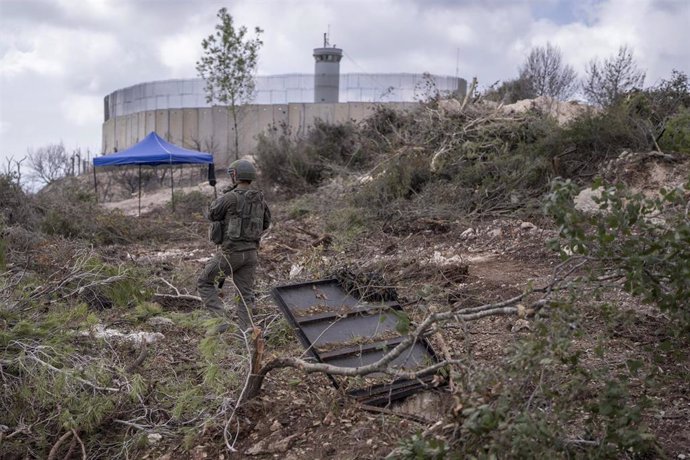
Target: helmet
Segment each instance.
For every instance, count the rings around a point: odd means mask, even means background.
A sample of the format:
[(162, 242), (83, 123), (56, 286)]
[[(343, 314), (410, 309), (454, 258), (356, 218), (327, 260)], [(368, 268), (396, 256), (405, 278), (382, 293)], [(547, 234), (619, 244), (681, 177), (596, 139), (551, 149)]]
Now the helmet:
[(240, 159), (232, 162), (228, 168), (228, 175), (232, 176), (233, 172), (236, 172), (236, 180), (248, 181), (252, 181), (256, 179), (256, 170), (253, 164), (249, 161)]

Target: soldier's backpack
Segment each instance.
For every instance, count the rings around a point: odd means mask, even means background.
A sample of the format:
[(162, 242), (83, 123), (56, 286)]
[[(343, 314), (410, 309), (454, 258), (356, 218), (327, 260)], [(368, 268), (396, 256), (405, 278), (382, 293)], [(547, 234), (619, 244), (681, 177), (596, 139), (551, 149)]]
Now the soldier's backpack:
[(212, 221), (209, 230), (209, 238), (214, 244), (218, 245), (222, 244), (223, 240), (224, 229), (222, 221)]
[(263, 232), (265, 206), (263, 195), (260, 191), (254, 190), (234, 190), (237, 197), (237, 204), (236, 213), (229, 214), (227, 218), (227, 224), (226, 235), (230, 240), (239, 241), (259, 241)]

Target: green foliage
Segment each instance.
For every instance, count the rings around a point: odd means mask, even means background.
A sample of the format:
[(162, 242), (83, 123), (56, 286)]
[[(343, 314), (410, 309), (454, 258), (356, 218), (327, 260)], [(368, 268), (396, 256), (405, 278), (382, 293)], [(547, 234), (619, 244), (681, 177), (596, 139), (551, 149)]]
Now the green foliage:
[(493, 85), (485, 92), (484, 97), (488, 100), (500, 103), (512, 104), (520, 100), (535, 98), (537, 96), (532, 87), (528, 79), (524, 78), (519, 78), (511, 80), (504, 81), (498, 86), (498, 82)]
[(546, 210), (554, 219), (559, 228), (560, 242), (555, 242), (564, 251), (569, 250), (577, 254), (601, 261), (601, 265), (592, 267), (594, 277), (604, 273), (617, 272), (624, 276), (624, 288), (633, 295), (678, 315), (686, 326), (690, 328), (690, 266), (687, 262), (690, 258), (690, 219), (685, 208), (687, 201), (685, 195), (690, 188), (690, 181), (685, 185), (685, 189), (660, 189), (658, 197), (648, 198), (639, 193), (634, 193), (620, 185), (614, 186), (599, 184), (600, 197), (596, 199), (600, 213), (586, 214), (574, 208), (573, 200), (578, 188), (570, 181), (555, 181), (546, 203)]
[(363, 185), (354, 197), (354, 204), (363, 208), (385, 209), (388, 204), (399, 199), (408, 198), (421, 191), (425, 184), (430, 180), (432, 175), (428, 159), (418, 151), (410, 151), (402, 154), (385, 165), (385, 169), (371, 180)]
[[(200, 191), (192, 191), (187, 193), (178, 191), (173, 193), (173, 198), (175, 206), (175, 212), (178, 217), (192, 217), (201, 218), (204, 212), (209, 206), (211, 199), (206, 195)], [(167, 208), (172, 210), (172, 202), (167, 202)]]
[(333, 210), (327, 214), (326, 223), (326, 231), (334, 234), (338, 236), (340, 240), (347, 242), (355, 239), (365, 231), (367, 221), (366, 217), (363, 213), (362, 209), (354, 207), (344, 207)]
[(669, 119), (665, 126), (664, 132), (660, 138), (659, 144), (663, 151), (673, 151), (685, 153), (690, 153), (690, 109), (687, 108), (676, 114)]
[[(263, 30), (258, 27), (254, 28), (255, 38), (247, 38), (247, 27), (235, 27), (233, 19), (224, 6), (218, 11), (217, 16), (220, 22), (215, 27), (215, 33), (202, 40), (203, 55), (196, 64), (196, 69), (199, 75), (205, 82), (206, 101), (210, 103), (216, 102), (230, 106), (233, 120), (234, 131), (238, 134), (237, 106), (250, 101), (253, 96), (255, 85), (254, 78), (256, 71), (259, 50), (263, 44), (260, 38)], [(239, 136), (235, 136), (235, 157), (239, 159)]]
[(391, 310), (391, 312), (396, 318), (396, 322), (395, 329), (398, 333), (402, 335), (406, 335), (410, 333), (411, 320), (407, 314), (403, 311)]
[(184, 390), (180, 393), (177, 393), (177, 397), (172, 412), (172, 417), (177, 420), (195, 417), (203, 407), (204, 403), (204, 388), (195, 386)]
[(73, 239), (82, 238), (97, 244), (110, 244), (131, 242), (135, 238), (136, 232), (141, 225), (130, 217), (124, 215), (119, 211), (108, 212), (96, 206), (94, 197), (90, 192), (86, 192), (79, 184), (73, 181), (66, 180), (58, 184), (51, 185), (49, 189), (42, 191), (37, 198), (37, 206), (44, 211), (39, 226), (44, 233)]
[(134, 315), (137, 320), (141, 322), (144, 322), (150, 318), (161, 315), (164, 312), (161, 306), (155, 303), (148, 302), (144, 302), (136, 305), (134, 309)]
[(589, 112), (574, 120), (565, 127), (554, 130), (537, 142), (535, 147), (549, 158), (555, 174), (562, 177), (576, 179), (594, 175), (599, 169), (602, 163), (617, 156), (624, 150), (635, 151), (650, 151), (653, 146), (653, 140), (646, 129), (641, 129), (640, 119), (626, 105), (614, 105), (606, 110), (598, 112)]
[(6, 245), (4, 237), (2, 235), (4, 229), (0, 221), (0, 272), (4, 272), (5, 271), (7, 266), (6, 253)]
[(269, 347), (275, 348), (287, 345), (294, 342), (295, 336), (292, 326), (283, 317), (273, 324), (271, 328), (266, 331), (266, 342)]
[(21, 225), (31, 229), (36, 223), (36, 214), (32, 204), (32, 198), (24, 193), (18, 182), (19, 179), (17, 173), (6, 174), (0, 172), (0, 203), (2, 203), (0, 210), (0, 229), (5, 226)]
[[(598, 368), (582, 359), (582, 352), (573, 344), (579, 333), (573, 325), (582, 322), (581, 312), (573, 307), (572, 299), (565, 298), (560, 304), (553, 305), (550, 319), (535, 321), (533, 333), (522, 338), (496, 364), (495, 369), (485, 369), (466, 377), (459, 377), (458, 433), (456, 442), (452, 443), (452, 451), (461, 457), (469, 455), (485, 458), (569, 458), (573, 457), (594, 458), (613, 458), (626, 453), (633, 456), (649, 455), (655, 451), (655, 441), (641, 420), (641, 401), (626, 389), (632, 373), (618, 373), (604, 364)], [(642, 366), (638, 365), (634, 372), (639, 372)], [(601, 349), (603, 359), (606, 353)]]
[(448, 458), (449, 448), (444, 441), (434, 438), (424, 438), (420, 432), (408, 438), (404, 439), (400, 442), (399, 446), (389, 458), (403, 460), (441, 460)]
[(352, 123), (333, 124), (317, 119), (304, 136), (294, 137), (286, 126), (273, 127), (266, 133), (259, 134), (256, 152), (257, 164), (264, 180), (298, 191), (309, 191), (340, 170), (351, 169), (359, 169), (369, 161), (369, 156), (360, 144), (358, 128)]
[[(264, 179), (269, 182), (297, 192), (307, 191), (320, 183), (323, 178), (324, 171), (318, 159), (310, 157), (306, 150), (299, 147), (298, 142), (292, 139), (291, 134), (285, 125), (280, 128), (274, 126), (268, 132), (259, 134), (257, 139), (256, 156), (257, 165)], [(309, 150), (312, 155), (315, 150)]]
[(305, 216), (309, 214), (313, 211), (313, 205), (310, 198), (305, 197), (298, 197), (290, 202), (288, 210), (288, 215), (290, 219), (297, 219), (301, 217)]
[(367, 159), (362, 153), (358, 145), (357, 138), (357, 130), (355, 125), (350, 122), (339, 124), (331, 124), (320, 119), (316, 119), (313, 126), (308, 132), (304, 141), (304, 146), (309, 157), (317, 158), (326, 165), (333, 164), (356, 169), (364, 164)]

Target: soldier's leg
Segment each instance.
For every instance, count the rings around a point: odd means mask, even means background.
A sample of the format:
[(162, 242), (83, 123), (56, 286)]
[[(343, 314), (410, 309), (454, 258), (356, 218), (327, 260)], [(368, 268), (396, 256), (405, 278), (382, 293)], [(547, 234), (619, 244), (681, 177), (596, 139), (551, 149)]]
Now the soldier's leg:
[(252, 250), (235, 254), (238, 263), (233, 263), (233, 281), (238, 289), (239, 293), (236, 305), (240, 329), (245, 330), (251, 326), (250, 313), (252, 311), (254, 303), (254, 293), (253, 289), (256, 269), (258, 261), (257, 256), (257, 251)]
[(217, 285), (220, 280), (224, 280), (226, 276), (231, 275), (231, 268), (226, 258), (219, 252), (208, 262), (200, 273), (197, 282), (197, 287), (199, 294), (203, 301), (206, 308), (218, 316), (225, 317), (226, 313), (221, 300), (218, 295)]

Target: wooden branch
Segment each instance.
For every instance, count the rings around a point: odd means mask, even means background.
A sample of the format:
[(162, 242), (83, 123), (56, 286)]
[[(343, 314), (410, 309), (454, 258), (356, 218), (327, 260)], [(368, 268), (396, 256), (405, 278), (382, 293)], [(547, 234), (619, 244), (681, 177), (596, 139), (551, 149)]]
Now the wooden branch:
[(160, 300), (168, 300), (172, 299), (176, 300), (193, 301), (203, 303), (201, 297), (193, 295), (187, 294), (182, 294), (176, 295), (155, 293), (152, 298), (153, 301)]
[(81, 447), (82, 455), (82, 459), (85, 460), (87, 459), (85, 446), (84, 444), (78, 435), (77, 431), (73, 428), (71, 431), (74, 437), (79, 443)]
[(50, 460), (55, 460), (56, 457), (60, 447), (64, 441), (66, 441), (69, 437), (73, 435), (73, 431), (67, 431), (61, 436), (53, 446), (50, 451), (47, 459)]
[(74, 375), (69, 372), (55, 367), (50, 364), (43, 361), (39, 358), (28, 353), (27, 357), (44, 366), (55, 372), (63, 374), (75, 379), (79, 382), (99, 391), (120, 392), (120, 389), (116, 388), (108, 387), (102, 387), (95, 384), (91, 382)]
[[(441, 350), (442, 355), (446, 361), (452, 361), (452, 356), (448, 347), (448, 346), (440, 332), (437, 331), (433, 337), (438, 344)], [(451, 393), (454, 393), (454, 379), (455, 373), (452, 365), (449, 370), (449, 389)]]
[(131, 373), (139, 366), (143, 363), (148, 353), (147, 350), (147, 346), (146, 341), (141, 341), (141, 348), (140, 352), (134, 362), (129, 365), (125, 370), (127, 373)]
[(257, 395), (260, 390), (260, 388), (264, 377), (260, 377), (261, 365), (265, 351), (265, 345), (262, 330), (254, 325), (252, 332), (251, 345), (249, 346), (250, 354), (250, 373), (246, 385), (246, 389), (240, 401), (240, 404), (245, 401), (251, 399)]
[(85, 289), (101, 285), (104, 285), (120, 281), (127, 278), (127, 275), (115, 275), (108, 278), (102, 280), (94, 281), (84, 286), (82, 286), (63, 296), (63, 298), (72, 296), (76, 294), (81, 294)]
[(295, 229), (312, 237), (313, 238), (319, 238), (319, 235), (303, 228), (298, 226), (294, 226)]

